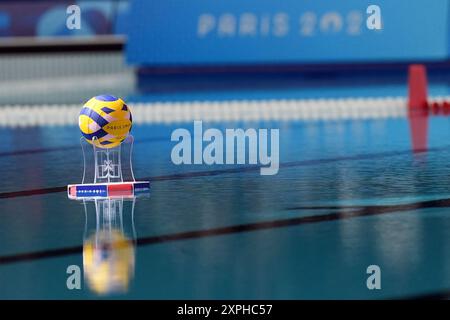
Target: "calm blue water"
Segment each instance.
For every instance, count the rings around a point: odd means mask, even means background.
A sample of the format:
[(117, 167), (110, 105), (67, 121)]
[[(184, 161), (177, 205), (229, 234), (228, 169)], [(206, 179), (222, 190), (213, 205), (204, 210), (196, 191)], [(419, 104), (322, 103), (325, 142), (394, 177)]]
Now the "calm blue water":
[[(105, 276), (102, 283), (111, 283), (115, 274), (126, 274), (127, 289), (115, 294), (100, 294), (103, 289), (93, 288), (87, 270), (80, 290), (67, 290), (67, 266), (78, 265), (83, 272), (83, 251), (96, 231), (95, 210), (90, 208), (86, 214), (82, 203), (68, 200), (64, 191), (51, 193), (47, 188), (60, 187), (81, 181), (82, 167), (81, 149), (78, 144), (79, 135), (77, 127), (0, 130), (4, 142), (0, 147), (0, 192), (4, 198), (0, 200), (0, 298), (135, 298), (170, 299), (215, 298), (232, 299), (397, 298), (439, 293), (450, 289), (450, 117), (431, 117), (429, 121), (428, 152), (412, 153), (409, 119), (315, 122), (224, 123), (204, 125), (219, 128), (278, 128), (280, 132), (280, 170), (276, 176), (260, 176), (258, 168), (248, 169), (233, 165), (212, 166), (202, 165), (175, 166), (169, 155), (175, 143), (170, 141), (170, 134), (176, 128), (183, 127), (192, 130), (192, 123), (169, 125), (137, 125), (132, 129), (136, 140), (134, 158), (135, 175), (153, 182), (150, 198), (136, 200), (133, 220), (130, 203), (124, 203), (122, 236), (131, 240), (125, 251), (118, 254), (105, 250), (103, 258), (115, 257), (112, 264), (104, 263), (96, 272)], [(381, 290), (368, 290), (366, 268), (374, 264), (381, 267)], [(41, 195), (17, 196), (10, 192), (43, 188)]]

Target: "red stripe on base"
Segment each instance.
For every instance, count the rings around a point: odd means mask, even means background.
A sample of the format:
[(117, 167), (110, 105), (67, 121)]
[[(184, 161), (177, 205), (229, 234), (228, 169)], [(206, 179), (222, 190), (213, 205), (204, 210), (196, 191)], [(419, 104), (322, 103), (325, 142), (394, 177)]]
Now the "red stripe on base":
[(120, 184), (108, 185), (108, 196), (132, 196), (133, 194), (133, 184), (131, 183), (122, 183), (124, 184)]

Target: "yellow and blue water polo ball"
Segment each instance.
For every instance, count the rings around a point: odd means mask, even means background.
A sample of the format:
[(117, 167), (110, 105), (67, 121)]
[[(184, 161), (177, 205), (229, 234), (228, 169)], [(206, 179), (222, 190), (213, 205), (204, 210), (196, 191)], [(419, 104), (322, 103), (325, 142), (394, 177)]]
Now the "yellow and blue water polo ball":
[(116, 147), (121, 144), (124, 139), (128, 136), (132, 126), (132, 116), (129, 108), (122, 99), (109, 95), (100, 95), (90, 99), (82, 108), (79, 115), (79, 127), (83, 136), (89, 143), (94, 144), (98, 147), (103, 148), (111, 148)]

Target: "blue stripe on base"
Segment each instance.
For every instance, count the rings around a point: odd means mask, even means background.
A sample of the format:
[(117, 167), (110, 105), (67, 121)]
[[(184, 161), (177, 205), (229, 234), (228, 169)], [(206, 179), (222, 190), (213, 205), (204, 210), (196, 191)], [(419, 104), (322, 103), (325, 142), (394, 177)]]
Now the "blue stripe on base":
[(106, 197), (108, 194), (106, 185), (88, 185), (84, 186), (82, 185), (78, 185), (80, 186), (76, 186), (76, 196), (79, 197)]
[(141, 193), (148, 193), (150, 190), (150, 182), (141, 182), (137, 183), (134, 183), (134, 194), (137, 195)]

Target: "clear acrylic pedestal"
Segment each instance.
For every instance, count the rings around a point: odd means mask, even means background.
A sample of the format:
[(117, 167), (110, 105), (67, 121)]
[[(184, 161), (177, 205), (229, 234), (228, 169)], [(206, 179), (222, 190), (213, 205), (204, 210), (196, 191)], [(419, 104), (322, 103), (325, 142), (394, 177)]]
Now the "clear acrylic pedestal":
[(88, 143), (84, 138), (80, 138), (83, 152), (84, 166), (82, 183), (68, 185), (67, 192), (70, 199), (76, 200), (98, 198), (118, 197), (120, 198), (133, 197), (149, 193), (150, 185), (149, 181), (135, 181), (132, 166), (133, 135), (129, 135), (119, 146), (111, 148), (100, 148), (94, 138), (93, 144)]
[(136, 231), (134, 225), (134, 210), (137, 197), (148, 196), (150, 191), (150, 183), (146, 181), (135, 181), (132, 166), (133, 137), (129, 135), (119, 146), (112, 148), (98, 148), (98, 142), (94, 140), (92, 145), (81, 137), (84, 165), (82, 183), (68, 185), (67, 190), (69, 199), (83, 201), (86, 217), (86, 221), (83, 245), (83, 259), (84, 273), (88, 285), (92, 291), (100, 295), (126, 292), (134, 275)]

